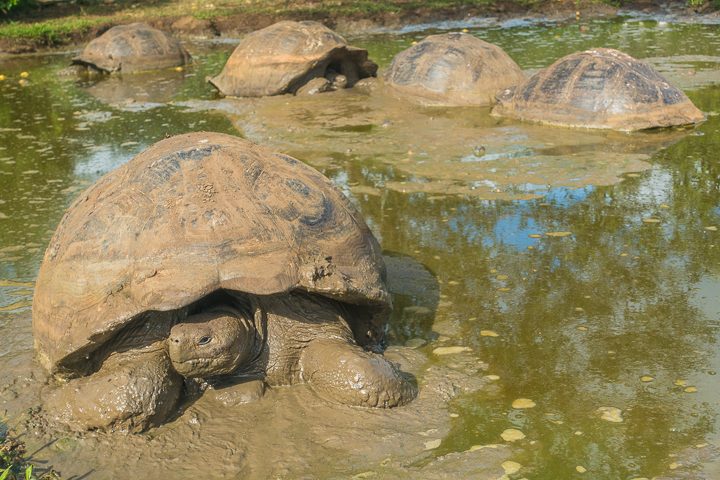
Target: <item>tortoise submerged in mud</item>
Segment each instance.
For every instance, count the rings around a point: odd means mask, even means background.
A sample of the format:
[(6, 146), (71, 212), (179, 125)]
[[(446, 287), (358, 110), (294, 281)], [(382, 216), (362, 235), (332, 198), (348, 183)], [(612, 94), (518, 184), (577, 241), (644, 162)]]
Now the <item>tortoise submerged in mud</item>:
[(208, 81), (224, 95), (240, 97), (256, 97), (294, 93), (313, 80), (313, 92), (319, 92), (352, 87), (358, 80), (376, 75), (377, 65), (368, 59), (367, 50), (348, 45), (344, 38), (318, 22), (310, 21), (282, 21), (249, 34), (238, 45), (228, 60), (221, 73)]
[(375, 351), (382, 350), (384, 328), (391, 307), (379, 245), (355, 209), (320, 173), (291, 157), (276, 154), (238, 138), (217, 133), (193, 133), (162, 140), (98, 182), (79, 197), (64, 216), (46, 252), (37, 281), (33, 307), (33, 332), (39, 361), (54, 374), (70, 379), (46, 400), (45, 409), (59, 421), (77, 430), (100, 428), (140, 431), (171, 417), (182, 395), (183, 379), (230, 376), (236, 385), (216, 392), (240, 400), (261, 395), (265, 386), (308, 382), (319, 395), (349, 405), (390, 408), (412, 400), (417, 390), (396, 367)]
[(114, 26), (99, 37), (91, 41), (84, 49), (79, 56), (73, 59), (73, 64), (85, 66), (108, 73), (121, 71), (127, 73), (181, 66), (189, 62), (190, 56), (177, 40), (162, 32), (143, 23)]
[(384, 76), (385, 83), (393, 89), (426, 104), (455, 106), (474, 105), (489, 105), (494, 103), (496, 95), (499, 91), (521, 83), (526, 79), (519, 66), (499, 47), (469, 34), (461, 33), (448, 33), (446, 34), (432, 35), (396, 55)]
[(553, 125), (590, 128), (614, 129), (626, 131), (691, 124), (704, 120), (704, 114), (697, 109), (683, 92), (671, 85), (651, 67), (622, 52), (612, 49), (601, 48), (573, 54), (563, 57), (544, 70), (535, 74), (523, 84), (500, 94), (493, 115), (540, 122)]

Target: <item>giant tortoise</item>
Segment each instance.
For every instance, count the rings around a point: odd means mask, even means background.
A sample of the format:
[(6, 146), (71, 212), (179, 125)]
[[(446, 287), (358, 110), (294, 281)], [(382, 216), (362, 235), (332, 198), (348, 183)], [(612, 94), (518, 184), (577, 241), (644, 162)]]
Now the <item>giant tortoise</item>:
[(354, 207), (323, 175), (299, 161), (232, 136), (215, 133), (193, 133), (162, 140), (121, 167), (101, 178), (72, 204), (55, 232), (40, 268), (33, 305), (33, 331), (38, 359), (52, 374), (68, 381), (46, 400), (47, 414), (77, 430), (98, 428), (138, 431), (163, 422), (173, 413), (182, 395), (183, 377), (207, 379), (231, 378), (243, 399), (262, 392), (265, 385), (309, 383), (320, 396), (352, 406), (391, 407), (407, 403), (417, 393), (414, 384), (380, 354), (391, 302), (385, 283), (385, 268), (378, 243)]
[(142, 23), (133, 23), (113, 27), (97, 38), (88, 43), (79, 56), (73, 59), (73, 64), (86, 66), (100, 71), (110, 73), (121, 71), (127, 73), (181, 66), (189, 62), (190, 56), (177, 40), (159, 30)]
[(517, 88), (507, 90), (499, 95), (498, 104), (493, 110), (493, 115), (563, 126), (622, 130), (629, 131), (697, 123), (704, 119), (703, 113), (697, 109), (683, 92), (671, 85), (651, 67), (618, 50), (599, 48), (565, 56), (545, 69), (538, 72)]
[(255, 97), (294, 93), (315, 79), (325, 80), (319, 91), (352, 87), (358, 80), (376, 75), (377, 65), (368, 59), (367, 50), (348, 45), (344, 38), (318, 22), (310, 21), (282, 21), (246, 36), (235, 49), (220, 74), (209, 80), (223, 95), (239, 97)]
[(521, 83), (526, 79), (519, 66), (499, 47), (466, 33), (447, 33), (430, 36), (396, 55), (383, 77), (385, 82), (390, 88), (423, 104), (455, 106), (476, 105), (489, 105), (494, 103), (496, 94), (502, 90)]

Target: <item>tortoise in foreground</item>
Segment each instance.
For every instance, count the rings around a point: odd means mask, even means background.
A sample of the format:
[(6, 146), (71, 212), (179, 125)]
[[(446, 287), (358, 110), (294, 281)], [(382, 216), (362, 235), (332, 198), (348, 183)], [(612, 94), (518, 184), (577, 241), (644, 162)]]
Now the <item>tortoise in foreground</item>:
[(294, 94), (313, 79), (325, 79), (319, 92), (352, 87), (358, 80), (376, 75), (377, 65), (368, 59), (367, 50), (348, 45), (344, 38), (318, 22), (310, 21), (282, 21), (246, 36), (235, 49), (220, 74), (209, 80), (223, 95), (239, 97), (254, 97), (276, 95), (288, 93)]
[(183, 378), (215, 379), (230, 375), (241, 399), (261, 395), (264, 386), (308, 382), (320, 396), (353, 406), (394, 407), (412, 400), (417, 388), (380, 354), (391, 303), (385, 284), (385, 268), (378, 244), (356, 210), (319, 172), (290, 157), (277, 154), (238, 138), (218, 133), (190, 133), (158, 142), (125, 165), (101, 178), (72, 204), (52, 238), (39, 272), (33, 306), (33, 331), (38, 359), (52, 374), (69, 380), (46, 400), (45, 409), (59, 421), (79, 430), (100, 428), (139, 431), (163, 422), (174, 412), (183, 392)]
[(523, 82), (525, 77), (521, 69), (501, 48), (469, 34), (461, 33), (448, 33), (446, 34), (432, 35), (396, 55), (384, 76), (385, 83), (393, 89), (426, 104), (455, 106), (474, 105), (489, 105), (494, 103), (496, 94), (500, 91)]
[(86, 66), (103, 72), (110, 73), (121, 71), (127, 73), (181, 66), (189, 62), (190, 56), (177, 40), (162, 32), (143, 23), (135, 23), (113, 27), (99, 37), (91, 41), (84, 49), (79, 56), (73, 59), (73, 64)]
[(498, 104), (493, 110), (493, 115), (562, 126), (609, 129), (628, 131), (697, 123), (704, 119), (703, 113), (697, 109), (684, 93), (671, 85), (651, 67), (618, 50), (601, 48), (565, 56), (527, 80), (524, 84), (501, 93), (498, 98)]

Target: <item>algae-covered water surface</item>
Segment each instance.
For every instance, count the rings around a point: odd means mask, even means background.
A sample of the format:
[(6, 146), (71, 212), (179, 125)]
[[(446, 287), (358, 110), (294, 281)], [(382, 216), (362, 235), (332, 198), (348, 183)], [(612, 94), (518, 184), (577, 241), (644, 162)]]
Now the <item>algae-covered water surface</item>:
[[(720, 347), (720, 26), (673, 19), (631, 18), (574, 23), (480, 21), (466, 25), (434, 25), (425, 30), (374, 33), (352, 39), (384, 67), (398, 51), (442, 27), (463, 28), (505, 49), (529, 74), (563, 55), (591, 47), (615, 47), (648, 62), (686, 93), (708, 117), (699, 127), (627, 134), (544, 127), (497, 119), (481, 108), (421, 108), (375, 90), (334, 92), (317, 96), (235, 100), (218, 98), (204, 78), (220, 70), (234, 43), (189, 43), (196, 63), (182, 70), (103, 79), (61, 76), (73, 52), (0, 59), (0, 237), (0, 422), (25, 440), (39, 465), (53, 466), (68, 478), (166, 477), (247, 478), (471, 478), (549, 479), (720, 478)], [(388, 411), (354, 409), (325, 403), (301, 386), (274, 389), (255, 404), (226, 408), (203, 397), (184, 407), (172, 421), (143, 435), (62, 433), (38, 420), (37, 410), (49, 387), (45, 372), (33, 361), (31, 315), (34, 279), (48, 241), (68, 204), (96, 179), (167, 135), (204, 130), (232, 133), (296, 156), (326, 174), (358, 207), (387, 253), (390, 289), (396, 294), (388, 355), (416, 375), (422, 393), (412, 405)]]

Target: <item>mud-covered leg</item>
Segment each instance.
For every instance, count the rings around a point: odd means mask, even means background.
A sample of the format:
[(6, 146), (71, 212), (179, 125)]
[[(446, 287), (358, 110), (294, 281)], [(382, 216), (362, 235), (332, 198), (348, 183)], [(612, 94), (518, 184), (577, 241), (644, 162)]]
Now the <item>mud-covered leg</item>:
[(365, 351), (360, 347), (338, 339), (321, 338), (312, 341), (304, 350), (300, 358), (301, 376), (303, 380), (310, 384), (319, 395), (349, 405), (369, 407), (395, 407), (411, 401), (417, 395), (417, 388), (410, 378), (401, 372), (390, 362), (380, 355)]
[(138, 432), (161, 423), (173, 413), (180, 397), (183, 383), (182, 377), (174, 371), (164, 349), (151, 351), (115, 353), (106, 359), (99, 371), (89, 376), (72, 380), (51, 393), (45, 404), (45, 411), (50, 417), (74, 430), (110, 429)]
[(213, 386), (211, 393), (218, 402), (227, 407), (250, 403), (259, 400), (264, 395), (266, 385), (262, 379), (247, 379), (247, 380), (235, 383), (220, 383)]

